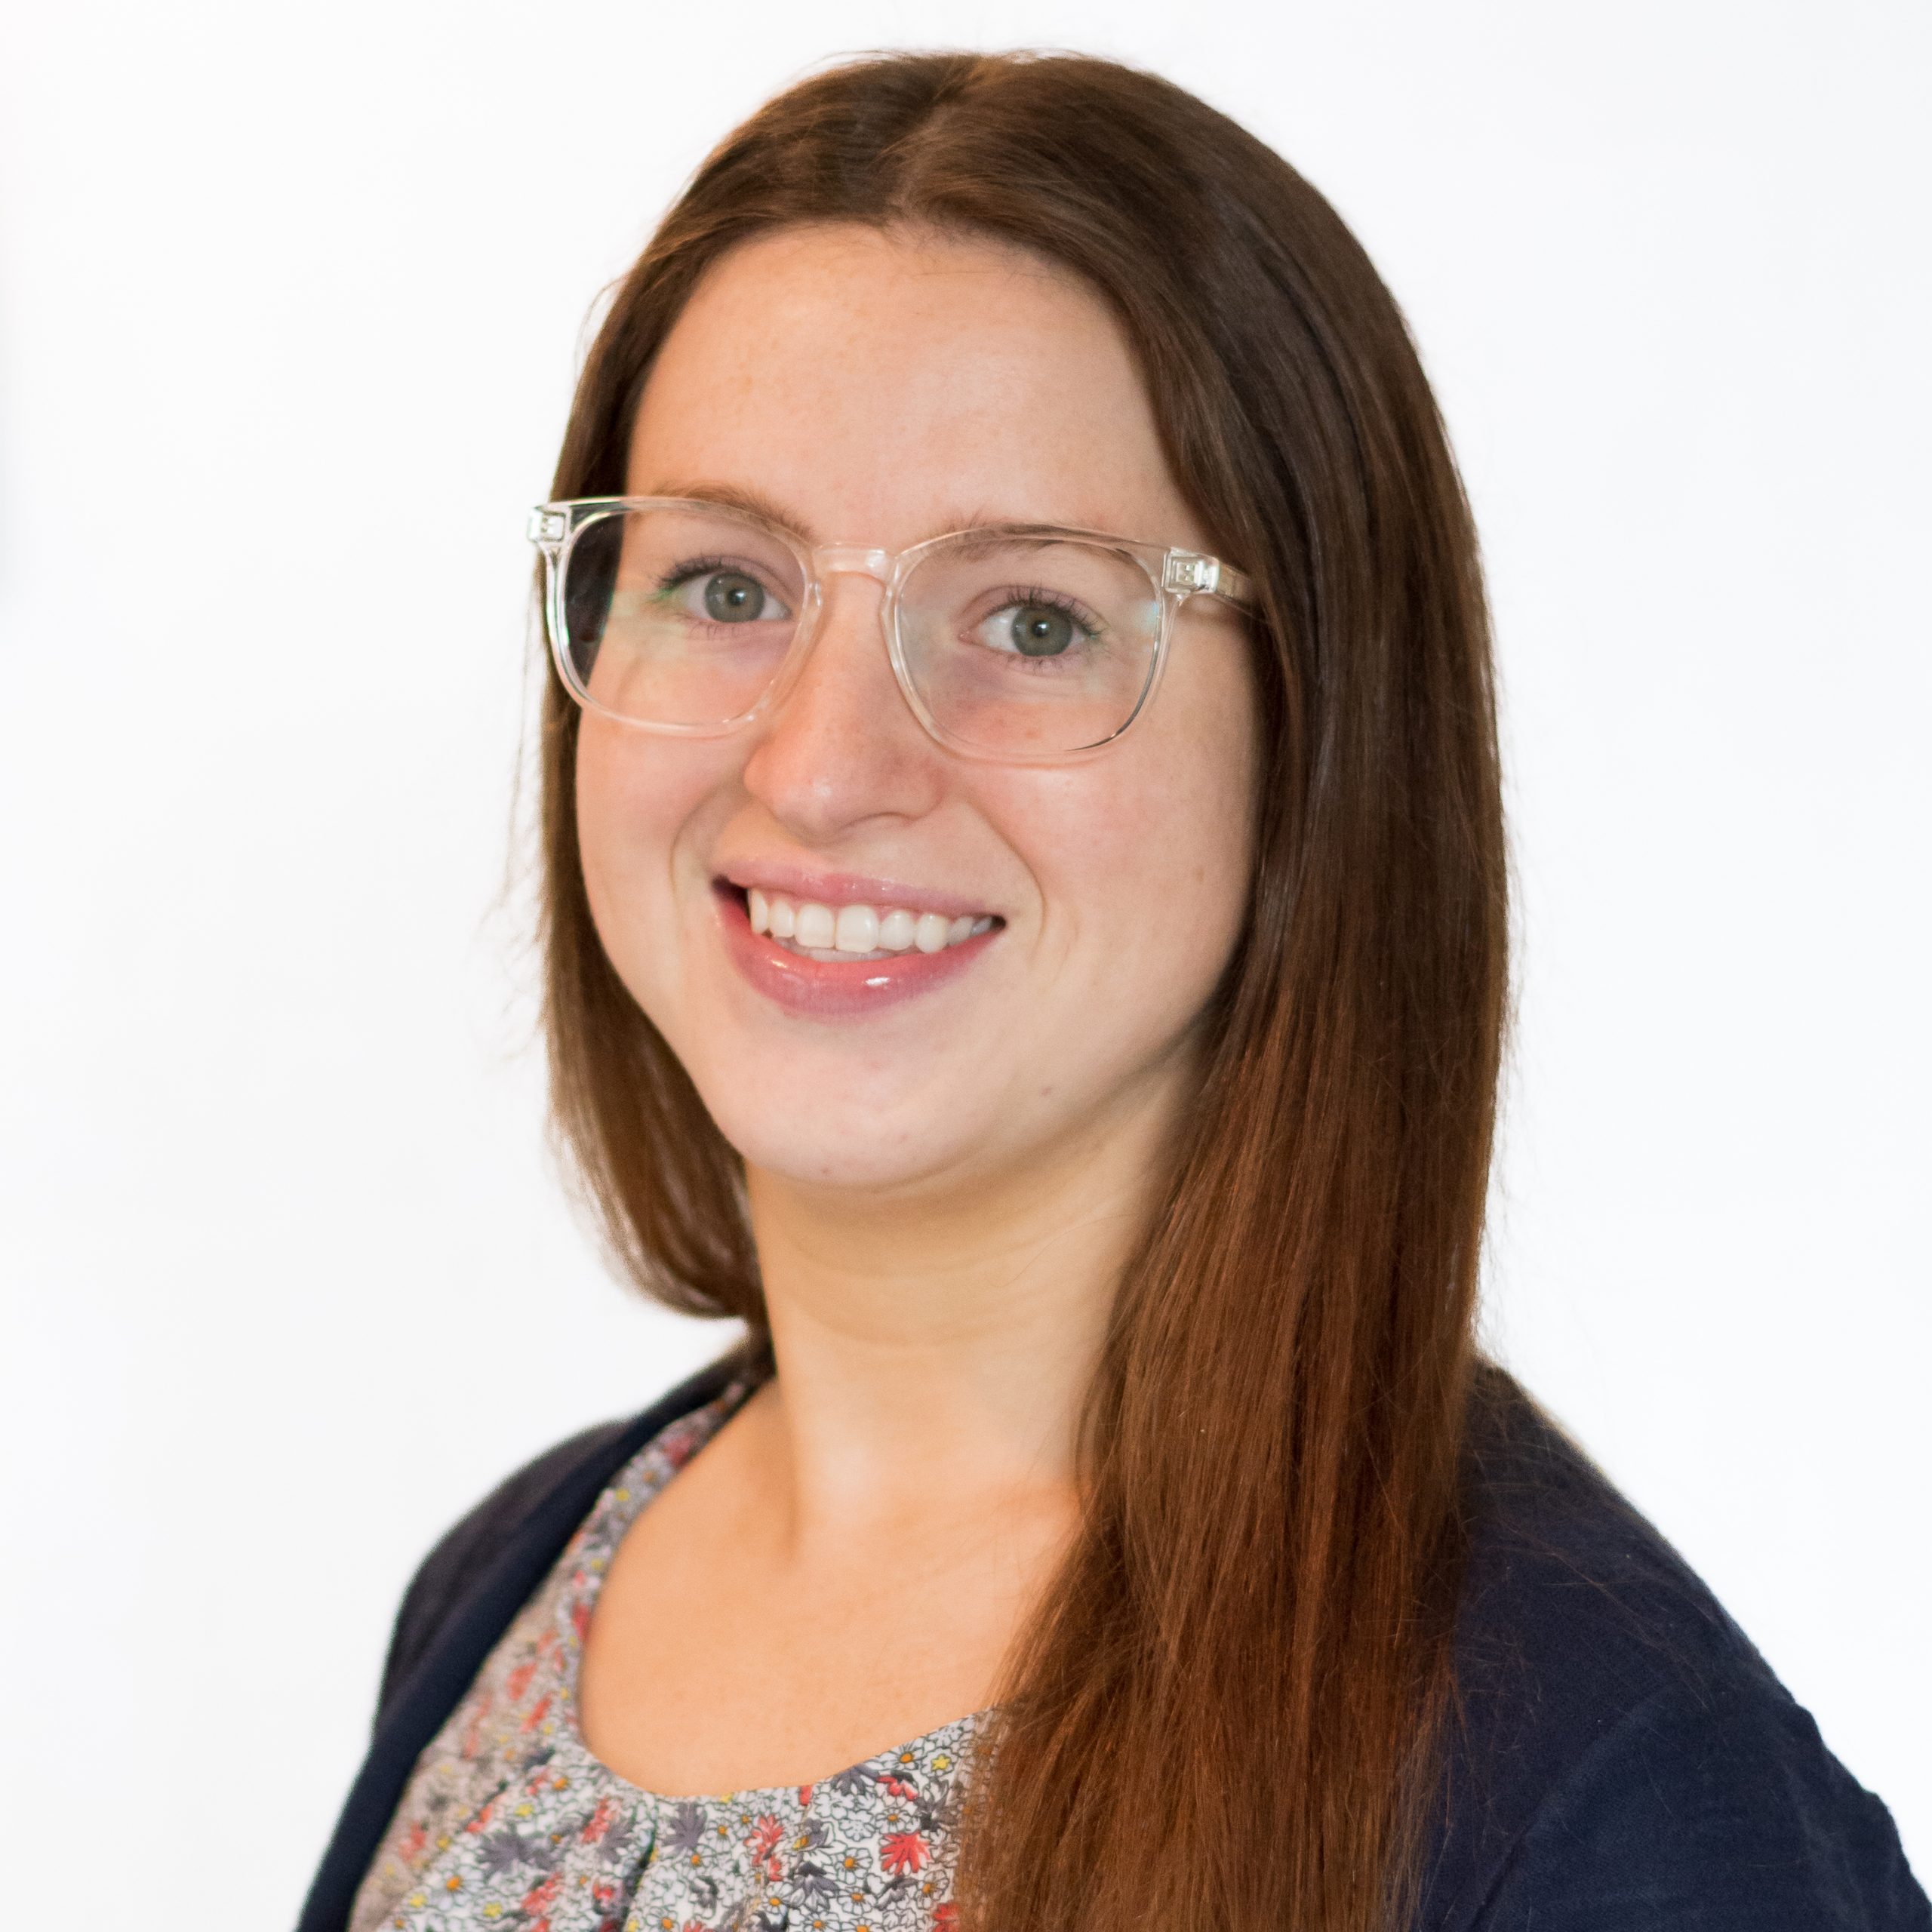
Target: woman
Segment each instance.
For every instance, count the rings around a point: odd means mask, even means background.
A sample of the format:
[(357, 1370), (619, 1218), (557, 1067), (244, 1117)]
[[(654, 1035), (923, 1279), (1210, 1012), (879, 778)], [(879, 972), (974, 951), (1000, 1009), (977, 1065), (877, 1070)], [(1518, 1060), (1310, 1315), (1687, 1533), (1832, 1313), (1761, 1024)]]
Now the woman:
[(1891, 1829), (1694, 1577), (1472, 1345), (1472, 1306), (1505, 998), (1504, 862), (1486, 632), (1473, 536), (1437, 414), (1393, 302), (1333, 212), (1272, 153), (1184, 93), (1105, 62), (955, 56), (880, 59), (818, 76), (768, 105), (711, 157), (618, 293), (584, 371), (539, 543), (552, 652), (544, 778), (549, 1014), (556, 1115), (628, 1271), (675, 1306), (744, 1320), (746, 1344), (638, 1418), (565, 1443), (483, 1503), (426, 1561), (398, 1619), (374, 1743), (303, 1921), (323, 1927), (1312, 1927), (1915, 1926), (1932, 1924)]

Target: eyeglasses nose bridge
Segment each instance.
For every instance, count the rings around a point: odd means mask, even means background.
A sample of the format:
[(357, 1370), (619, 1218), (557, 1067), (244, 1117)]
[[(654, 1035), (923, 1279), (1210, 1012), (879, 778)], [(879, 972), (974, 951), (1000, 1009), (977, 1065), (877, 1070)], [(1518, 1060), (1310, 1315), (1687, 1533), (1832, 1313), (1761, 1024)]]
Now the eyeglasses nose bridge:
[(892, 552), (884, 549), (860, 546), (838, 545), (817, 548), (810, 553), (814, 573), (821, 577), (832, 574), (863, 574), (884, 585), (890, 586), (895, 560)]
[[(878, 582), (885, 594), (878, 610), (890, 651), (893, 645), (893, 629), (901, 558), (891, 550), (872, 546), (835, 544), (815, 547), (808, 552), (813, 587), (811, 601), (814, 619), (823, 615), (826, 580), (835, 575), (862, 575)], [(897, 652), (893, 651), (896, 671)]]
[(803, 675), (806, 659), (814, 655), (822, 627), (828, 580), (837, 575), (863, 575), (878, 582), (884, 594), (879, 607), (879, 617), (896, 680), (906, 691), (906, 681), (894, 635), (900, 555), (886, 549), (857, 545), (828, 545), (803, 550), (808, 570), (805, 595), (800, 614), (802, 621), (790, 652), (755, 709), (767, 715), (785, 703)]

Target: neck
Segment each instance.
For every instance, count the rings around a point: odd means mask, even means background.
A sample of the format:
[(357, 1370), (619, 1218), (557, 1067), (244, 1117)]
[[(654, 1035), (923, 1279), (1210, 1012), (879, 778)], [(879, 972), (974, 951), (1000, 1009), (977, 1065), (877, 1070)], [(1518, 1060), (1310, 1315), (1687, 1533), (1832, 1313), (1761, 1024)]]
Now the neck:
[(754, 1169), (747, 1181), (779, 1376), (765, 1402), (767, 1441), (796, 1534), (943, 1508), (1075, 1500), (1078, 1423), (1102, 1347), (1121, 1269), (1141, 1231), (1173, 1109), (1151, 1101), (1086, 1144), (1034, 1157), (1003, 1174), (888, 1199), (808, 1186)]

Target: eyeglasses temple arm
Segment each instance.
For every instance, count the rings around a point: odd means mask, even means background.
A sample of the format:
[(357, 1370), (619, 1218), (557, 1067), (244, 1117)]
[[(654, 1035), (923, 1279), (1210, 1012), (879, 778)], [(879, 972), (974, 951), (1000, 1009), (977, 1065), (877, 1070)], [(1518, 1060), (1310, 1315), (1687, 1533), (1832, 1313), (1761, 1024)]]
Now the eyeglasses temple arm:
[(1169, 552), (1163, 573), (1163, 589), (1187, 596), (1201, 594), (1217, 595), (1231, 604), (1253, 611), (1258, 605), (1253, 580), (1217, 558), (1189, 552)]
[(1251, 577), (1227, 565), (1218, 564), (1211, 592), (1241, 609), (1253, 611), (1259, 608), (1259, 601), (1256, 586)]

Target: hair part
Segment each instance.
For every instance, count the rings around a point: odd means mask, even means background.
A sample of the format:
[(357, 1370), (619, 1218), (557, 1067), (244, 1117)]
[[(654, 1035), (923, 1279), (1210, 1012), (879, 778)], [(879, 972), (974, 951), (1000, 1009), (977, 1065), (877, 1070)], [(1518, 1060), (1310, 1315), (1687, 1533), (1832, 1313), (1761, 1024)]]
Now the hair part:
[[(1505, 864), (1487, 621), (1472, 527), (1436, 407), (1395, 302), (1340, 217), (1282, 159), (1226, 117), (1158, 78), (1094, 58), (940, 54), (872, 58), (818, 74), (769, 102), (707, 159), (617, 292), (586, 362), (555, 479), (557, 497), (622, 492), (631, 425), (656, 353), (703, 274), (735, 243), (798, 223), (909, 224), (1009, 243), (1080, 276), (1112, 305), (1137, 353), (1174, 475), (1220, 549), (1255, 579), (1262, 610), (1251, 634), (1260, 742), (1254, 878), (1246, 925), (1211, 1015), (1204, 1074), (1164, 1191), (1122, 1278), (1082, 1429), (1083, 1528), (1015, 1654), (971, 1808), (959, 1886), (965, 1922), (986, 1932), (1113, 1932), (1144, 1924), (1200, 1932), (1364, 1932), (1401, 1921), (1451, 1679), (1450, 1630), (1463, 1544), (1457, 1481), (1473, 1366), (1475, 1291), (1507, 986)], [(544, 917), (553, 1113), (623, 1266), (653, 1295), (686, 1311), (764, 1321), (741, 1169), (679, 1063), (617, 978), (592, 926), (577, 851), (574, 786), (577, 709), (552, 675), (544, 713)]]

